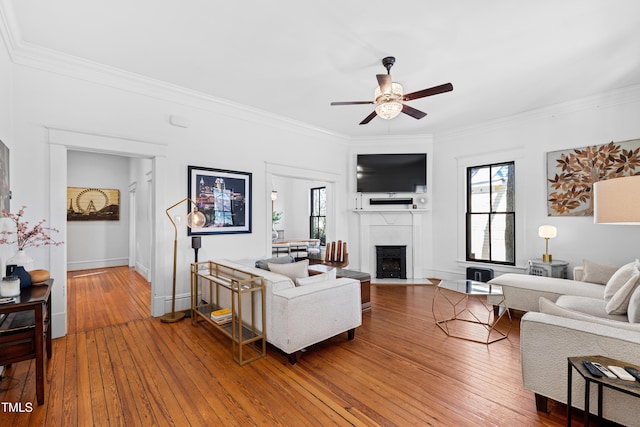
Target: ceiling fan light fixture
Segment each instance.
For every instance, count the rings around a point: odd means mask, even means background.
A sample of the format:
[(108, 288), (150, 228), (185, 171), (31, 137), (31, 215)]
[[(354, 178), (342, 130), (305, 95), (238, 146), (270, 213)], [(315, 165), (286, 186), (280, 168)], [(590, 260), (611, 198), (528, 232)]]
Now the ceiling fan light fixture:
[(331, 102), (331, 106), (344, 105), (363, 105), (376, 104), (375, 110), (362, 120), (359, 124), (364, 125), (368, 124), (371, 120), (377, 116), (383, 119), (390, 120), (403, 113), (415, 119), (421, 119), (426, 116), (426, 113), (403, 103), (404, 102), (439, 94), (453, 90), (453, 85), (448, 83), (417, 91), (412, 92), (405, 95), (401, 84), (392, 81), (390, 70), (395, 62), (395, 57), (385, 57), (382, 61), (383, 66), (387, 69), (387, 74), (376, 74), (378, 85), (375, 89), (374, 94), (374, 101)]
[(393, 119), (401, 113), (403, 106), (400, 102), (390, 101), (378, 105), (375, 109), (376, 114), (380, 117), (387, 120)]
[(374, 92), (374, 98), (376, 103), (382, 103), (388, 101), (397, 101), (402, 99), (403, 95), (403, 86), (400, 84), (395, 82), (391, 82), (390, 92), (382, 92), (381, 86), (377, 86)]
[(375, 109), (377, 115), (382, 118), (388, 120), (392, 119), (399, 115), (402, 110), (402, 104), (398, 102), (403, 98), (403, 88), (401, 84), (392, 81), (391, 86), (387, 86), (387, 89), (390, 89), (390, 92), (383, 92), (380, 86), (377, 86), (374, 93), (374, 98), (377, 105)]

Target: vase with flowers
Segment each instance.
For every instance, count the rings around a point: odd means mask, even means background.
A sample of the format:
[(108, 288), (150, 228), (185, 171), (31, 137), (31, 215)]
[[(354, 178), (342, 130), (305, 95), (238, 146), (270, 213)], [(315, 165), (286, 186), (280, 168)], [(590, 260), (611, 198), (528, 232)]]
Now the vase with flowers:
[(26, 206), (22, 206), (18, 213), (13, 213), (9, 212), (5, 209), (2, 210), (2, 217), (8, 219), (15, 224), (15, 229), (7, 230), (6, 229), (0, 230), (0, 244), (12, 244), (17, 243), (18, 253), (13, 257), (7, 260), (6, 265), (12, 265), (23, 266), (26, 271), (33, 270), (33, 260), (26, 254), (25, 249), (31, 247), (38, 247), (48, 245), (53, 245), (57, 246), (64, 243), (56, 241), (51, 237), (51, 232), (58, 232), (58, 230), (44, 225), (46, 220), (42, 220), (32, 227), (29, 226), (29, 222), (24, 219), (24, 215)]

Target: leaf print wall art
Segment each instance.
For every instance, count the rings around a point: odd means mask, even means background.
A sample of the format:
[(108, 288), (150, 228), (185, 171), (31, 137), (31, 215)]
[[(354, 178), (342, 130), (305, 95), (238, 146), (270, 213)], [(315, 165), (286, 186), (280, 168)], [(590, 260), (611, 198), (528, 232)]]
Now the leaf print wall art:
[(547, 153), (547, 200), (548, 216), (593, 216), (593, 184), (598, 181), (625, 176), (640, 175), (640, 139), (636, 139), (617, 143), (613, 142), (606, 144), (556, 151)]

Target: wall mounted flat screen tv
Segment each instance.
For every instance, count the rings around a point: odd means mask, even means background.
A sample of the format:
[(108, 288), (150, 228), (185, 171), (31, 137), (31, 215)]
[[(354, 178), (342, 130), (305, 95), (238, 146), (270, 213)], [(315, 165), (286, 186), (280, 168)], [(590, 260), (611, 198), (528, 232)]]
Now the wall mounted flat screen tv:
[(414, 153), (410, 154), (357, 154), (357, 192), (368, 193), (397, 193), (401, 192), (418, 193), (426, 192), (427, 176), (427, 153)]

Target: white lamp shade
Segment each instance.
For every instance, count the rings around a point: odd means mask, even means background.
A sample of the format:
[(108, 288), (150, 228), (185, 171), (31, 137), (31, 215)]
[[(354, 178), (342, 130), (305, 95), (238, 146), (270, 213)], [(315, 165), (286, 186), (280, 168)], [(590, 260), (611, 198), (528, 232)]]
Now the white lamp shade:
[(594, 184), (594, 223), (601, 224), (640, 224), (640, 176), (631, 176), (599, 181)]
[(539, 227), (538, 232), (539, 237), (546, 238), (555, 238), (557, 234), (557, 229), (555, 226), (549, 225), (543, 225)]

